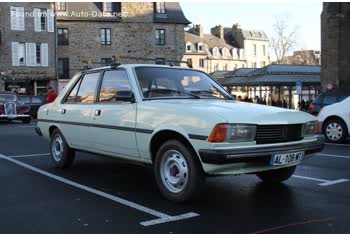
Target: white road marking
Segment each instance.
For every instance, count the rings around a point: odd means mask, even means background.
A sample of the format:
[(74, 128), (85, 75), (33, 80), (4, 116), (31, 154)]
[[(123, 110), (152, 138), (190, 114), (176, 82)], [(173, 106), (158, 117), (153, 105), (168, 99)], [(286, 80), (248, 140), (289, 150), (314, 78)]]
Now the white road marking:
[(329, 180), (327, 180), (316, 178), (308, 177), (297, 175), (293, 175), (293, 177), (309, 180), (321, 182), (321, 183), (317, 184), (320, 186), (327, 186), (334, 185), (340, 183), (347, 182), (350, 180), (346, 179)]
[(350, 156), (340, 155), (325, 154), (323, 154), (319, 153), (321, 154), (317, 154), (315, 155), (322, 156), (326, 156), (340, 158), (350, 158)]
[(199, 214), (192, 212), (174, 216), (171, 216), (157, 211), (143, 206), (116, 196), (100, 191), (78, 183), (72, 181), (50, 173), (37, 168), (10, 157), (0, 154), (0, 158), (8, 161), (45, 176), (66, 184), (97, 195), (108, 199), (118, 203), (148, 214), (159, 218), (149, 221), (139, 223), (144, 226), (149, 226), (168, 222), (177, 221), (194, 217), (199, 216)]
[(40, 154), (36, 154), (22, 155), (9, 156), (7, 157), (16, 158), (24, 158), (29, 157), (44, 156), (48, 156), (51, 154), (49, 153), (44, 153)]

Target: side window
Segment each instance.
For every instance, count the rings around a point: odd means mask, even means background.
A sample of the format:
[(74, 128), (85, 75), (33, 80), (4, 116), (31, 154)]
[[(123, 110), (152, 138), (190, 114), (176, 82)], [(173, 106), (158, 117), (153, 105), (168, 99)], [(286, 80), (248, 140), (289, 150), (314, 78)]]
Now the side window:
[(96, 88), (98, 81), (100, 73), (99, 72), (97, 73), (91, 73), (85, 74), (80, 85), (76, 99), (76, 102), (83, 103), (93, 103), (95, 99), (96, 92)]
[(65, 101), (65, 103), (74, 103), (76, 101), (76, 97), (81, 81), (80, 79), (75, 85), (69, 94)]
[(116, 70), (112, 71), (106, 71), (104, 74), (101, 86), (99, 100), (102, 103), (114, 103), (123, 102), (118, 100), (118, 97), (125, 97), (130, 96), (131, 92), (131, 88), (126, 72), (122, 70)]

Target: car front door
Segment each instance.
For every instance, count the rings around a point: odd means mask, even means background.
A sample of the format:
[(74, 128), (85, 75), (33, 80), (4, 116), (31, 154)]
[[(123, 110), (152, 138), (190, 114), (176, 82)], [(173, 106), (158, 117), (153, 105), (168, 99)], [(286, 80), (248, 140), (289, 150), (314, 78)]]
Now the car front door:
[(136, 104), (132, 99), (132, 89), (126, 71), (122, 69), (105, 70), (101, 78), (97, 103), (94, 105), (92, 114), (93, 124), (91, 128), (91, 135), (94, 136), (95, 143), (94, 145), (97, 150), (103, 153), (121, 156), (122, 157), (139, 157), (139, 154), (136, 143), (136, 136), (135, 132), (136, 120)]
[(58, 113), (60, 116), (58, 120), (64, 135), (69, 144), (73, 147), (81, 149), (89, 150), (94, 142), (94, 138), (90, 131), (91, 118), (92, 114), (92, 108), (94, 103), (96, 99), (96, 94), (100, 73), (101, 72), (90, 72), (92, 73), (87, 73), (83, 76), (80, 79), (72, 88), (63, 101), (59, 106)]

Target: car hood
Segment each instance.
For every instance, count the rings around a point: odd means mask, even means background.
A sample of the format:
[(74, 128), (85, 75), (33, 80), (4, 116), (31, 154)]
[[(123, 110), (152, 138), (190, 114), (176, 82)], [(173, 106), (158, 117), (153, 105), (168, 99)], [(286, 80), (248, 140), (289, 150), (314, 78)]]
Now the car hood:
[(157, 100), (151, 101), (155, 106), (160, 105), (166, 108), (177, 109), (182, 112), (187, 112), (187, 114), (191, 114), (203, 118), (207, 118), (210, 116), (214, 117), (215, 116), (221, 118), (223, 122), (233, 123), (268, 124), (291, 124), (302, 123), (316, 120), (316, 118), (310, 114), (304, 112), (275, 107), (267, 106), (258, 104), (227, 100), (197, 99), (180, 100), (176, 99), (177, 100)]

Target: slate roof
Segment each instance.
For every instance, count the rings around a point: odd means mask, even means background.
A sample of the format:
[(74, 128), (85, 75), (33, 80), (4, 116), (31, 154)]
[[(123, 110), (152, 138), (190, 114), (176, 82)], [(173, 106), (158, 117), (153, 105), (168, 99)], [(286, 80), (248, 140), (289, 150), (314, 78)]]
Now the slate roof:
[(180, 2), (166, 2), (166, 13), (164, 14), (155, 14), (154, 18), (154, 22), (159, 23), (172, 23), (183, 24), (187, 25), (191, 23), (185, 16), (179, 3)]
[(255, 69), (249, 68), (243, 68), (223, 74), (213, 73), (212, 76), (220, 83), (225, 86), (245, 86), (268, 85), (295, 85), (297, 80), (301, 80), (305, 84), (320, 84), (320, 66), (291, 65), (282, 65), (272, 64), (262, 68)]

